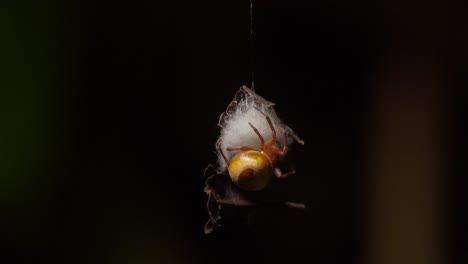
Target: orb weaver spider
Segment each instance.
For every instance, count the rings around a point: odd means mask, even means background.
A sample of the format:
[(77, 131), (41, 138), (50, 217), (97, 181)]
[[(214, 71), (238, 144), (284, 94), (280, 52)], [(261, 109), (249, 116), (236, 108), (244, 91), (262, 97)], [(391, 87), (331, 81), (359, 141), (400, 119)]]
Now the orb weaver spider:
[(283, 179), (295, 173), (295, 170), (284, 174), (277, 166), (277, 162), (279, 158), (285, 156), (288, 150), (287, 141), (287, 133), (283, 128), (284, 140), (282, 150), (275, 146), (276, 140), (277, 140), (276, 131), (269, 116), (264, 113), (259, 109), (255, 107), (255, 109), (264, 115), (272, 132), (272, 138), (265, 143), (265, 140), (259, 131), (252, 123), (248, 122), (248, 123), (260, 140), (260, 151), (248, 146), (227, 147), (227, 151), (241, 151), (232, 157), (229, 162), (218, 144), (217, 148), (228, 166), (229, 175), (231, 179), (239, 188), (250, 191), (256, 191), (264, 189), (270, 182), (272, 173), (274, 173), (278, 179)]
[(275, 192), (275, 188), (266, 188), (271, 182), (274, 174), (279, 179), (283, 179), (295, 173), (294, 170), (287, 173), (282, 173), (278, 166), (279, 160), (288, 153), (290, 144), (294, 141), (303, 146), (304, 141), (297, 136), (294, 131), (278, 118), (273, 108), (274, 104), (260, 96), (246, 86), (242, 86), (224, 112), (220, 115), (218, 123), (221, 133), (215, 145), (218, 158), (217, 167), (209, 163), (204, 172), (206, 178), (204, 191), (208, 197), (206, 205), (209, 217), (204, 229), (207, 235), (223, 224), (223, 207), (248, 207), (247, 218), (257, 208), (267, 206), (277, 208), (306, 209), (305, 204), (295, 202), (285, 201)]

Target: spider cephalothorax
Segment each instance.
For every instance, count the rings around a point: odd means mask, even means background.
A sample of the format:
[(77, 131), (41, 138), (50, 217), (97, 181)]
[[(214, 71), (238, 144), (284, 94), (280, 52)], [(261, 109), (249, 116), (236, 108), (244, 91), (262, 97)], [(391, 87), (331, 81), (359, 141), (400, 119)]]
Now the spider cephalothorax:
[(276, 132), (270, 117), (258, 109), (255, 109), (265, 116), (272, 133), (272, 138), (266, 142), (261, 134), (255, 126), (249, 122), (248, 123), (260, 140), (260, 151), (248, 146), (227, 147), (226, 150), (231, 151), (240, 151), (229, 160), (228, 160), (221, 149), (218, 145), (218, 150), (221, 155), (228, 166), (228, 170), (230, 178), (239, 188), (250, 191), (256, 191), (261, 190), (267, 186), (273, 173), (279, 178), (285, 178), (294, 173), (294, 171), (284, 174), (281, 171), (276, 165), (279, 157), (283, 157), (287, 152), (287, 133), (283, 130), (283, 146), (281, 151), (275, 144), (277, 139)]

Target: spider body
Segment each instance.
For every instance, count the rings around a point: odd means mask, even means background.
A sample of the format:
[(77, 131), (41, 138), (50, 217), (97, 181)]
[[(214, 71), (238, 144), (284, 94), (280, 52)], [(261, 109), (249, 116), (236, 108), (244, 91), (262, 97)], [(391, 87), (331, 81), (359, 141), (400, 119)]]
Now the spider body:
[(238, 153), (234, 155), (229, 164), (228, 171), (232, 181), (238, 186), (243, 189), (251, 191), (255, 191), (260, 190), (266, 187), (271, 180), (271, 176), (273, 172), (273, 168), (270, 159), (264, 153), (257, 151), (244, 151)]
[(256, 150), (248, 146), (232, 147), (227, 147), (227, 151), (239, 151), (228, 161), (220, 147), (218, 145), (218, 150), (228, 166), (228, 172), (231, 179), (235, 185), (242, 189), (249, 191), (258, 191), (263, 189), (270, 183), (273, 172), (278, 178), (285, 178), (294, 173), (294, 172), (283, 174), (276, 164), (279, 158), (287, 154), (287, 135), (284, 130), (284, 140), (282, 150), (275, 146), (276, 140), (276, 131), (269, 116), (258, 109), (257, 110), (265, 116), (267, 122), (272, 131), (272, 138), (266, 142), (256, 127), (250, 123), (249, 124), (260, 140), (260, 150)]

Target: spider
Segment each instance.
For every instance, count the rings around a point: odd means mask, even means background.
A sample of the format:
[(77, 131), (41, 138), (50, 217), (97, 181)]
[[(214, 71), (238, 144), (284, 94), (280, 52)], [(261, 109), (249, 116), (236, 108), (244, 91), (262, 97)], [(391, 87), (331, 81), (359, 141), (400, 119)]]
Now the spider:
[(272, 132), (272, 137), (269, 141), (265, 142), (265, 140), (256, 127), (248, 121), (248, 123), (260, 140), (260, 151), (248, 146), (230, 147), (225, 148), (228, 151), (240, 151), (232, 157), (230, 161), (225, 156), (220, 146), (218, 144), (217, 148), (228, 166), (229, 175), (234, 184), (240, 188), (249, 191), (258, 191), (263, 189), (270, 183), (272, 174), (274, 173), (278, 179), (283, 179), (295, 173), (295, 171), (293, 171), (283, 174), (276, 164), (279, 158), (285, 156), (288, 150), (287, 143), (287, 133), (283, 128), (284, 138), (283, 146), (281, 150), (274, 145), (277, 139), (276, 136), (276, 131), (270, 118), (270, 117), (257, 108), (255, 109), (264, 115)]

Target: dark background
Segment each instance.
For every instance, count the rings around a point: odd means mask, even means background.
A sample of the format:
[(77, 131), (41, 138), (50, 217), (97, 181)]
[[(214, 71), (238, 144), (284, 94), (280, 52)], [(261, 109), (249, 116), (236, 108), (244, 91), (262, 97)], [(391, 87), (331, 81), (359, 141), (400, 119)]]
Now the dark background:
[[(254, 36), (250, 34), (249, 1), (231, 1), (135, 1), (120, 3), (109, 1), (35, 4), (16, 2), (2, 8), (3, 53), (2, 110), (0, 171), (2, 194), (1, 233), (6, 245), (4, 259), (12, 257), (18, 262), (57, 261), (63, 263), (261, 263), (307, 262), (314, 263), (373, 263), (370, 221), (373, 174), (369, 170), (375, 136), (374, 125), (381, 100), (398, 109), (400, 101), (391, 97), (406, 98), (407, 89), (417, 109), (419, 99), (432, 94), (437, 131), (442, 131), (435, 141), (444, 151), (433, 161), (443, 168), (434, 176), (437, 187), (434, 204), (442, 219), (437, 228), (442, 262), (465, 263), (467, 259), (466, 160), (466, 109), (467, 23), (463, 8), (454, 1), (276, 1), (254, 0)], [(203, 169), (215, 161), (214, 144), (218, 135), (217, 120), (241, 85), (250, 86), (252, 69), (257, 93), (276, 103), (277, 114), (307, 142), (303, 147), (296, 145), (291, 152), (298, 174), (284, 182), (281, 191), (289, 200), (307, 203), (309, 209), (303, 212), (283, 210), (266, 212), (247, 227), (242, 219), (208, 236), (202, 233), (206, 218)], [(402, 89), (393, 85), (392, 77), (404, 84)], [(423, 86), (438, 81), (432, 89)]]

